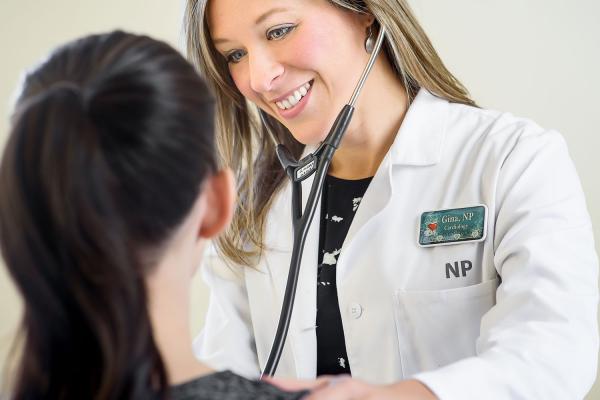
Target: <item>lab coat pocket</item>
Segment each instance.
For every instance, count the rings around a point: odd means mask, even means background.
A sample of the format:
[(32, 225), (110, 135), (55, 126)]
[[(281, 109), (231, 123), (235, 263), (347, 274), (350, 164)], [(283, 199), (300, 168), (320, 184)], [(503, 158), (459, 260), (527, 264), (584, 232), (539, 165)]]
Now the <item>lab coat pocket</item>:
[(479, 336), (481, 319), (486, 312), (495, 304), (495, 294), (498, 283), (498, 278), (478, 284), (454, 289), (423, 291), (414, 291), (396, 290), (395, 295), (395, 314), (398, 338), (404, 376), (406, 377), (418, 372), (434, 369), (476, 354), (476, 341)]

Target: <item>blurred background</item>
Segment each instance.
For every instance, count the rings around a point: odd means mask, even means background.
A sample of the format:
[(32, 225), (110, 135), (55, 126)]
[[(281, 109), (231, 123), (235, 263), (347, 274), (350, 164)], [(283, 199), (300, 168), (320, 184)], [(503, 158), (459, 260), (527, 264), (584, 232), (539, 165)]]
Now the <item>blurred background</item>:
[[(600, 102), (597, 97), (600, 91), (600, 2), (593, 0), (506, 0), (500, 1), (474, 0), (435, 1), (431, 0), (408, 0), (447, 66), (466, 85), (479, 105), (488, 108), (509, 111), (516, 115), (531, 118), (544, 127), (558, 130), (564, 135), (582, 181), (594, 225), (597, 251), (600, 243), (600, 156), (596, 153), (600, 148)], [(0, 150), (4, 146), (13, 99), (23, 72), (43, 59), (51, 49), (64, 42), (86, 34), (118, 29), (148, 34), (166, 41), (180, 49), (184, 48), (181, 30), (183, 0), (55, 0), (51, 1), (17, 0), (0, 0)], [(4, 369), (11, 344), (14, 340), (22, 308), (19, 297), (0, 259), (0, 368)], [(201, 329), (207, 304), (208, 289), (196, 278), (191, 319), (194, 335)], [(600, 399), (600, 384), (598, 380), (586, 399)]]

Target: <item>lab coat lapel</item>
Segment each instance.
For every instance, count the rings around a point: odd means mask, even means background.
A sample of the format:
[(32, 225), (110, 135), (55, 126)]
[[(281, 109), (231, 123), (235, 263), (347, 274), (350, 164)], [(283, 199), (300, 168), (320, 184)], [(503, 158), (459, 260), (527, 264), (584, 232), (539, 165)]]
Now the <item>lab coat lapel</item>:
[[(318, 258), (318, 251), (320, 224), (320, 198), (306, 239), (300, 269), (292, 317), (287, 340), (291, 346), (297, 374), (299, 378), (314, 378), (316, 374), (316, 338), (315, 334), (316, 312), (316, 289)], [(270, 257), (269, 268), (275, 293), (277, 318), (279, 317), (279, 313), (287, 282), (293, 244), (293, 233), (291, 221), (291, 185), (288, 181), (278, 201), (274, 204), (276, 220), (271, 221), (271, 224), (277, 224), (272, 231), (274, 241), (277, 245), (277, 255)], [(302, 209), (305, 210), (309, 193), (314, 179), (314, 175), (302, 182)]]
[[(290, 205), (290, 184), (286, 181), (281, 191), (276, 197), (266, 221), (265, 232), (265, 242), (268, 247), (263, 254), (264, 262), (259, 263), (257, 271), (249, 269), (246, 273), (249, 286), (255, 280), (259, 283), (255, 285), (263, 290), (267, 287), (272, 291), (263, 293), (259, 292), (257, 296), (250, 296), (249, 300), (252, 304), (249, 310), (258, 310), (253, 317), (256, 321), (254, 327), (257, 343), (257, 352), (260, 369), (264, 370), (273, 341), (280, 315), (291, 254), (292, 244), (292, 235)], [(277, 373), (294, 374), (295, 362), (289, 358), (294, 355), (288, 338), (284, 348)], [(268, 279), (268, 286), (264, 283)]]
[[(361, 228), (386, 206), (391, 197), (392, 189), (390, 179), (390, 167), (389, 158), (387, 155), (382, 162), (377, 172), (373, 178), (361, 200), (344, 242), (340, 257), (344, 254), (344, 248), (350, 244)], [(337, 276), (337, 281), (340, 282), (348, 271), (343, 267), (348, 263), (338, 263)]]
[[(348, 246), (363, 227), (385, 208), (391, 198), (398, 183), (393, 176), (395, 165), (414, 166), (425, 166), (434, 165), (439, 162), (445, 136), (445, 128), (448, 109), (448, 102), (433, 95), (425, 89), (421, 89), (409, 108), (393, 143), (377, 171), (359, 205), (345, 240), (340, 257), (341, 259), (345, 253), (343, 249)], [(337, 281), (341, 282), (349, 271), (347, 267), (352, 263), (345, 263), (338, 260)]]
[[(321, 201), (319, 197), (313, 219), (308, 232), (302, 257), (294, 312), (295, 316), (295, 329), (292, 338), (296, 362), (297, 374), (298, 378), (310, 379), (316, 377), (316, 299), (319, 237), (320, 227)], [(302, 182), (302, 206), (305, 211), (308, 197), (315, 175)]]
[(408, 110), (388, 154), (391, 165), (397, 165), (421, 167), (435, 165), (440, 161), (445, 138), (449, 107), (448, 100), (436, 97), (425, 89), (421, 89), (413, 101)]

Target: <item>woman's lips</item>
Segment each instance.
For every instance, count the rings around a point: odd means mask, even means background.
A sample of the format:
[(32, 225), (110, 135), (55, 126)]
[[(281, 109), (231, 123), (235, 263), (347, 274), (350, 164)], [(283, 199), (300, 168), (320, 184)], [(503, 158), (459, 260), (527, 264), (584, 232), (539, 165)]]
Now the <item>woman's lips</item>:
[[(313, 80), (304, 85), (299, 88), (294, 94), (290, 96), (285, 100), (277, 102), (279, 104), (276, 104), (277, 110), (280, 116), (285, 119), (290, 119), (295, 117), (302, 112), (309, 100), (311, 96), (312, 92), (312, 86)], [(298, 95), (301, 97), (293, 107), (291, 103), (296, 99), (293, 99), (294, 95), (297, 99)], [(306, 90), (306, 94), (301, 94), (305, 91), (301, 90), (304, 88)], [(291, 107), (284, 109), (280, 107), (286, 107), (291, 106)]]

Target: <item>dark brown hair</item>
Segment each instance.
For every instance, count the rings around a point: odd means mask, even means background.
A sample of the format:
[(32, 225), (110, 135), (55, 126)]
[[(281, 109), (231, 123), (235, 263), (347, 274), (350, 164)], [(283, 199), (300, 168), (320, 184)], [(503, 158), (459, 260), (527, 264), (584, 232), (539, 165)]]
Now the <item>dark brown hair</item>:
[(165, 397), (168, 385), (165, 368), (152, 335), (144, 279), (173, 231), (189, 213), (199, 193), (203, 180), (217, 169), (213, 133), (213, 101), (204, 83), (184, 58), (167, 44), (146, 37), (119, 32), (84, 37), (61, 47), (27, 76), (12, 119), (10, 135), (0, 165), (0, 248), (10, 273), (25, 301), (23, 321), (24, 346), (13, 391), (14, 399), (148, 399)]

